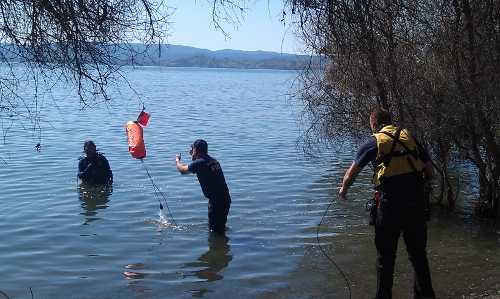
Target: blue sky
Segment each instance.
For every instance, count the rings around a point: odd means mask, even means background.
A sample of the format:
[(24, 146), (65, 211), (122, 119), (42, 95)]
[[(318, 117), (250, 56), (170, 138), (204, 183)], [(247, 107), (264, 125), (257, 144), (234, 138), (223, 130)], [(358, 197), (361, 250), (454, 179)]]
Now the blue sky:
[(211, 6), (207, 0), (169, 0), (167, 5), (176, 8), (170, 18), (171, 23), (167, 43), (184, 45), (213, 50), (226, 49), (236, 49), (253, 51), (258, 50), (292, 53), (300, 53), (302, 49), (299, 42), (294, 35), (293, 30), (289, 25), (289, 19), (286, 26), (280, 22), (282, 9), (282, 0), (260, 0), (248, 1), (247, 5), (248, 9), (237, 28), (231, 24), (223, 24), (224, 29), (231, 37), (226, 39), (222, 32), (216, 30), (211, 20)]

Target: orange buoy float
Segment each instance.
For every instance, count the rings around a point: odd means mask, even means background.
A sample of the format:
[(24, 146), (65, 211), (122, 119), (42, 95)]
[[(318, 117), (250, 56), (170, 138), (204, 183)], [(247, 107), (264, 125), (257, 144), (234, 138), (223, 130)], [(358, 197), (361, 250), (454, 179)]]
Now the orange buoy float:
[(129, 151), (133, 158), (140, 159), (146, 157), (146, 152), (145, 145), (143, 137), (143, 129), (137, 121), (129, 121), (126, 125), (126, 129), (129, 148)]
[[(164, 199), (164, 203), (168, 210), (173, 223), (177, 225), (168, 206), (166, 197), (156, 184), (153, 179), (143, 159), (146, 157), (146, 152), (143, 134), (143, 127), (147, 126), (150, 117), (150, 113), (144, 112), (144, 106), (136, 121), (128, 121), (126, 124), (126, 129), (129, 151), (133, 158), (140, 159), (145, 170), (151, 182), (154, 189), (154, 194), (160, 205), (160, 222), (163, 226), (169, 223), (166, 216), (163, 211), (163, 205), (159, 195)], [(127, 278), (140, 278), (138, 273), (125, 271), (124, 274)]]

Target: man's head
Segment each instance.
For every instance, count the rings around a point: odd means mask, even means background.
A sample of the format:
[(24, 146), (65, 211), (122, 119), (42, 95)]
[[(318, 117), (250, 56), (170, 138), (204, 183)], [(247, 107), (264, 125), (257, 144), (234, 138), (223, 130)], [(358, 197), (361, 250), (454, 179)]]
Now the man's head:
[(208, 152), (208, 146), (206, 141), (201, 139), (196, 139), (191, 146), (190, 154), (192, 158), (192, 160), (194, 160), (201, 156), (206, 155)]
[(97, 152), (95, 143), (91, 140), (88, 140), (84, 142), (83, 150), (88, 158), (92, 158), (95, 157)]
[(370, 117), (370, 126), (373, 132), (375, 132), (379, 130), (384, 126), (392, 124), (392, 118), (390, 113), (386, 110), (382, 108), (376, 108), (371, 112)]

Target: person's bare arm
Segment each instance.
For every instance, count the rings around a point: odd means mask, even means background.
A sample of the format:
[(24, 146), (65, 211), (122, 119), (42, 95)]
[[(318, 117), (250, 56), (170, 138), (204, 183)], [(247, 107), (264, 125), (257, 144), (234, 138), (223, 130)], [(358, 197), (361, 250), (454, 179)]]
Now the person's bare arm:
[(181, 160), (181, 156), (182, 155), (178, 154), (176, 156), (176, 166), (178, 170), (181, 174), (189, 174), (190, 172), (188, 168), (188, 165), (182, 163)]
[(346, 172), (343, 179), (341, 187), (339, 189), (338, 194), (340, 198), (346, 200), (346, 196), (348, 191), (348, 188), (351, 186), (360, 170), (360, 169), (356, 164), (354, 161)]

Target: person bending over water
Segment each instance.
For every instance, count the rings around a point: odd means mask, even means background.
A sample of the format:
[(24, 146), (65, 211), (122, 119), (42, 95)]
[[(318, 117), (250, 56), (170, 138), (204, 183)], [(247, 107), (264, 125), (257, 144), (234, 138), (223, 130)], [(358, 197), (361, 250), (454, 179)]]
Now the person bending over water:
[(185, 174), (192, 173), (196, 174), (204, 195), (208, 200), (208, 210), (209, 230), (219, 233), (224, 233), (231, 202), (231, 198), (229, 192), (221, 166), (217, 160), (208, 155), (208, 146), (205, 140), (197, 139), (191, 146), (190, 154), (193, 161), (188, 165), (182, 163), (180, 154), (176, 154), (176, 166), (180, 173)]
[(428, 152), (416, 142), (408, 130), (394, 125), (391, 114), (386, 110), (377, 107), (370, 115), (370, 126), (374, 134), (359, 150), (354, 161), (346, 172), (341, 186), (338, 193), (341, 199), (345, 199), (349, 188), (354, 181), (357, 175), (368, 163), (372, 163), (375, 172), (373, 178), (375, 189), (380, 193), (375, 220), (375, 246), (377, 250), (377, 286), (376, 299), (392, 299), (392, 294), (394, 267), (397, 250), (398, 238), (403, 234), (409, 258), (413, 266), (415, 275), (414, 288), (414, 298), (422, 298), (432, 299), (436, 297), (432, 285), (426, 249), (427, 243), (426, 206), (424, 198), (424, 185), (432, 176), (432, 165)]
[(103, 154), (97, 151), (96, 146), (94, 142), (90, 140), (85, 141), (83, 149), (86, 156), (81, 158), (79, 162), (78, 178), (84, 183), (90, 185), (111, 185), (113, 182), (113, 175), (108, 161)]

